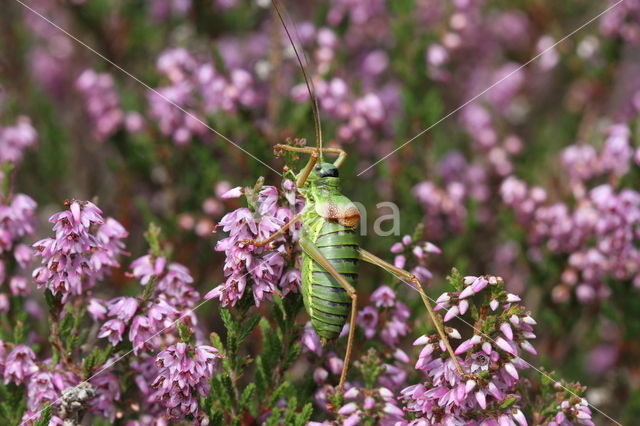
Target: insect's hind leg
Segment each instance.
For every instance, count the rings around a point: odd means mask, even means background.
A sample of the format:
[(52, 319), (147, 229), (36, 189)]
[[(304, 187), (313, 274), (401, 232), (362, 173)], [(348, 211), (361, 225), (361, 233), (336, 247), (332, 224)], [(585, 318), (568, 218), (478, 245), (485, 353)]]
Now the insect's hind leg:
[(453, 361), (457, 371), (461, 376), (465, 375), (446, 334), (442, 323), (439, 316), (435, 312), (428, 297), (425, 292), (421, 283), (414, 275), (409, 272), (402, 269), (398, 268), (391, 264), (363, 249), (360, 249), (360, 255), (362, 260), (380, 267), (401, 279), (407, 280), (419, 293), (434, 325), (440, 337), (444, 343)]
[(250, 239), (240, 240), (239, 243), (247, 245), (251, 245), (259, 247), (265, 246), (273, 241), (277, 238), (284, 234), (289, 227), (300, 219), (302, 215), (301, 213), (297, 213), (291, 220), (285, 224), (276, 232), (266, 239), (262, 240), (256, 240)]
[(327, 271), (332, 277), (336, 279), (345, 290), (352, 300), (350, 318), (350, 325), (345, 356), (337, 393), (342, 394), (347, 376), (352, 352), (356, 327), (357, 313), (357, 294), (355, 289), (333, 266), (329, 261), (310, 240), (303, 236), (300, 239), (300, 244), (304, 252)]

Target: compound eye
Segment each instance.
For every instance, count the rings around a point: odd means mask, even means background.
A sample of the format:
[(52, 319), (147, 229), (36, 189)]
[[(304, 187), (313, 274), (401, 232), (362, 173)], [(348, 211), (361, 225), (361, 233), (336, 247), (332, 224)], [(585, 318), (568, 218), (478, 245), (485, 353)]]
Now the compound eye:
[(331, 167), (321, 171), (320, 176), (323, 177), (339, 177), (339, 173), (337, 168), (335, 167)]
[(316, 171), (320, 171), (321, 170), (321, 166), (320, 164), (316, 164), (314, 168)]

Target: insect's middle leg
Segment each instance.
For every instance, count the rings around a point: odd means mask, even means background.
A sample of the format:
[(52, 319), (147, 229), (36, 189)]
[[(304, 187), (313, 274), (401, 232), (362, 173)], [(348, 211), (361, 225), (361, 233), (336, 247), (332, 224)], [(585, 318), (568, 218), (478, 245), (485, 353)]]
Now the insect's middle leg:
[(387, 262), (371, 253), (360, 248), (360, 255), (362, 260), (380, 267), (399, 278), (406, 280), (417, 290), (420, 295), (432, 321), (440, 337), (444, 343), (453, 361), (457, 371), (461, 376), (465, 375), (446, 334), (442, 323), (439, 316), (434, 311), (430, 301), (424, 290), (420, 281), (412, 274)]
[(300, 244), (304, 252), (327, 271), (332, 277), (336, 279), (345, 290), (352, 300), (350, 318), (350, 325), (345, 356), (342, 371), (337, 391), (340, 395), (343, 391), (349, 367), (354, 340), (357, 316), (357, 294), (355, 289), (334, 267), (329, 261), (310, 240), (303, 236), (300, 239)]

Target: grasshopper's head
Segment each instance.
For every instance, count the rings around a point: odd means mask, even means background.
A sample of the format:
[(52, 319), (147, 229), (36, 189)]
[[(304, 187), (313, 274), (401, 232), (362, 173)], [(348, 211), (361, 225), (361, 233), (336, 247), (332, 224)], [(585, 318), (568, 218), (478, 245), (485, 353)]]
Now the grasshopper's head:
[(339, 170), (334, 164), (330, 163), (319, 163), (315, 165), (315, 166), (311, 174), (315, 176), (315, 180), (316, 179), (320, 180), (328, 178), (339, 178)]
[(340, 181), (338, 168), (334, 164), (322, 162), (324, 163), (317, 163), (312, 170), (308, 177), (306, 182), (309, 187), (338, 187)]
[(336, 187), (339, 183), (339, 172), (337, 167), (331, 163), (326, 163), (317, 163), (311, 171), (306, 180), (305, 186), (314, 187), (322, 186), (327, 187)]

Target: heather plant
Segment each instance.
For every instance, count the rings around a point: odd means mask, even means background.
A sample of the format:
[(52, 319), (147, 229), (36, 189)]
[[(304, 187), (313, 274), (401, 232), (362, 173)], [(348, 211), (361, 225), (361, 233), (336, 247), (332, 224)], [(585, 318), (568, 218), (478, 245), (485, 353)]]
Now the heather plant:
[[(558, 425), (633, 424), (640, 414), (640, 383), (637, 376), (640, 274), (640, 218), (638, 121), (640, 92), (637, 76), (640, 6), (636, 0), (591, 1), (407, 0), (337, 0), (282, 3), (282, 23), (271, 1), (214, 0), (88, 1), (6, 0), (0, 14), (0, 424), (133, 424)], [(430, 320), (418, 287), (364, 264), (358, 268), (355, 330), (340, 326), (331, 342), (319, 335), (304, 305), (304, 224), (296, 223), (279, 233), (308, 203), (309, 193), (295, 185), (304, 158), (288, 152), (283, 161), (272, 156), (276, 144), (313, 148), (313, 103), (297, 55), (317, 101), (325, 147), (350, 153), (340, 168), (341, 191), (361, 210), (363, 228), (358, 245), (419, 279), (436, 311), (437, 324)], [(351, 330), (353, 351), (343, 391), (338, 390)], [(365, 226), (384, 222), (391, 212), (393, 227)], [(249, 244), (277, 234), (264, 246)]]

